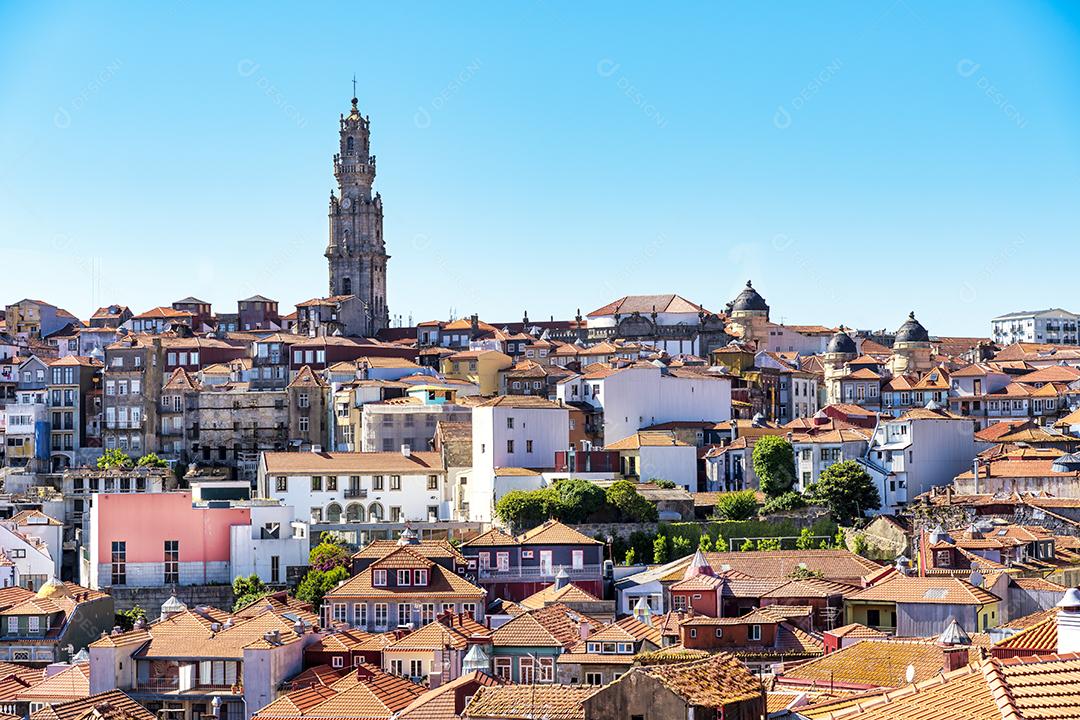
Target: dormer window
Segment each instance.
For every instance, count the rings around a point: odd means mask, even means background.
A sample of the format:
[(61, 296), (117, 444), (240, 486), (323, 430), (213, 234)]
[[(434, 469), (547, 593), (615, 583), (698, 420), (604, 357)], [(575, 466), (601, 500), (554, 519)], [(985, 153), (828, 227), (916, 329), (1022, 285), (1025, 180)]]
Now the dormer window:
[(403, 570), (399, 569), (397, 572), (397, 584), (400, 586), (409, 586), (411, 578), (409, 570)]
[(387, 571), (384, 569), (373, 569), (372, 585), (378, 587), (385, 587), (387, 584)]
[(426, 586), (428, 583), (428, 571), (425, 569), (418, 569), (414, 571), (413, 584), (417, 586)]
[(601, 647), (600, 643), (590, 642), (587, 645), (587, 652), (591, 654), (599, 654), (601, 651)]
[(633, 644), (626, 642), (619, 642), (618, 645), (618, 653), (623, 654), (629, 654), (633, 653)]
[(761, 637), (761, 626), (756, 624), (749, 627), (748, 636), (748, 640), (753, 641), (760, 641)]

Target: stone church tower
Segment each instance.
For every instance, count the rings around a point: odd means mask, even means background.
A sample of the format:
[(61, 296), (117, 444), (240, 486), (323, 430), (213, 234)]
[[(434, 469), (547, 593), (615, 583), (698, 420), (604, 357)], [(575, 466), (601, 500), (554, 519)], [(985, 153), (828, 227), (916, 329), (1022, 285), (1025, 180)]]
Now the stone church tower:
[(381, 195), (371, 193), (376, 170), (376, 157), (370, 154), (370, 120), (358, 112), (358, 99), (353, 97), (350, 113), (340, 117), (339, 151), (334, 157), (334, 172), (338, 185), (337, 194), (331, 193), (329, 205), (329, 242), (325, 254), (329, 263), (329, 295), (334, 296), (355, 296), (363, 322), (359, 334), (370, 336), (389, 326), (389, 315), (386, 300), (386, 279), (387, 259), (383, 235), (383, 213)]

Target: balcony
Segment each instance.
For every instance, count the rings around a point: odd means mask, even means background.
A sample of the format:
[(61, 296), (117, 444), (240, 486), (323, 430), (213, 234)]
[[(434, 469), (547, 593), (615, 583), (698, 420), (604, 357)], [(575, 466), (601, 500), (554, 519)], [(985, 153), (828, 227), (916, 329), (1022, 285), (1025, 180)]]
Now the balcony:
[(481, 580), (498, 581), (536, 581), (553, 580), (560, 569), (564, 569), (571, 579), (593, 579), (602, 577), (602, 565), (583, 565), (580, 569), (567, 566), (539, 567), (527, 567), (509, 568), (502, 570), (495, 568), (480, 568), (477, 575)]
[(618, 473), (620, 469), (620, 456), (618, 452), (612, 451), (587, 451), (573, 452), (561, 451), (555, 453), (555, 471), (576, 473), (589, 472), (601, 472)]
[(344, 491), (344, 497), (347, 499), (362, 499), (367, 497), (368, 493), (367, 489), (353, 488), (346, 488)]

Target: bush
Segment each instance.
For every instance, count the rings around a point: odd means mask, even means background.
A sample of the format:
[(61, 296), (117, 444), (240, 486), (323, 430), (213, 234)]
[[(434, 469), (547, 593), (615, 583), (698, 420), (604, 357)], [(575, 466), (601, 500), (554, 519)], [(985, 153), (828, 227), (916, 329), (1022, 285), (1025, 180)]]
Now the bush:
[(700, 537), (698, 547), (702, 552), (711, 552), (713, 548), (711, 539), (708, 534), (703, 533)]
[(502, 522), (515, 529), (520, 530), (530, 528), (540, 524), (547, 520), (552, 503), (556, 498), (550, 491), (544, 490), (532, 491), (514, 490), (505, 494), (495, 505), (495, 514)]
[(634, 483), (627, 480), (619, 480), (606, 489), (606, 502), (617, 510), (621, 522), (655, 522), (658, 518), (658, 512), (655, 506), (638, 493)]
[(781, 495), (768, 499), (764, 505), (763, 509), (763, 513), (767, 515), (785, 511), (800, 509), (806, 507), (808, 503), (805, 497), (797, 491), (791, 490)]
[(106, 449), (103, 453), (97, 460), (97, 468), (102, 469), (127, 468), (132, 466), (132, 458), (119, 449)]
[(140, 457), (136, 464), (139, 467), (153, 467), (164, 468), (168, 467), (167, 462), (155, 454), (157, 453), (150, 452)]
[(795, 483), (795, 464), (792, 446), (785, 438), (773, 435), (766, 435), (756, 441), (752, 454), (753, 469), (758, 478), (761, 491), (769, 497), (777, 497), (791, 490)]
[(717, 499), (714, 511), (716, 517), (723, 520), (748, 520), (755, 515), (758, 505), (755, 493), (752, 489), (721, 494)]
[(116, 619), (116, 624), (126, 631), (133, 629), (135, 622), (141, 619), (146, 619), (146, 612), (137, 604), (129, 610), (122, 610), (115, 613)]
[(631, 547), (627, 549), (625, 554), (624, 565), (629, 566), (634, 565), (636, 557), (635, 548)]
[(606, 502), (606, 495), (602, 488), (591, 482), (579, 479), (565, 479), (556, 481), (553, 485), (554, 496), (558, 499), (559, 508), (551, 508), (558, 511), (557, 515), (562, 522), (575, 523), (582, 523), (590, 516), (602, 510)]
[(749, 552), (754, 551), (757, 549), (755, 544), (753, 540), (746, 538), (740, 547), (740, 551), (745, 552)]
[(799, 536), (796, 542), (796, 549), (801, 550), (807, 550), (814, 549), (815, 540), (814, 539), (810, 528), (803, 528), (800, 532)]
[(757, 550), (762, 551), (773, 551), (782, 549), (782, 544), (780, 538), (760, 538), (757, 544)]
[(657, 487), (664, 489), (675, 489), (676, 487), (675, 482), (670, 480), (653, 478), (649, 482), (653, 484)]
[(673, 558), (681, 558), (691, 554), (691, 543), (687, 537), (680, 535), (672, 538), (672, 550), (671, 554)]

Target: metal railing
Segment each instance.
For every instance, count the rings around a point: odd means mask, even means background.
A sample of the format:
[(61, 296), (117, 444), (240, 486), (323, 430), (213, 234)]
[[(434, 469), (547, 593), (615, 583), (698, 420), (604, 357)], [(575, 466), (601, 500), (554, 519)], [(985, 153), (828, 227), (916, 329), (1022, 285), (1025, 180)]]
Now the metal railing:
[(598, 577), (602, 576), (602, 566), (598, 564), (589, 564), (576, 569), (571, 566), (535, 567), (510, 567), (502, 571), (496, 567), (478, 568), (478, 578), (485, 579), (501, 580), (506, 579), (543, 579), (554, 578), (560, 569), (564, 569), (571, 578)]

